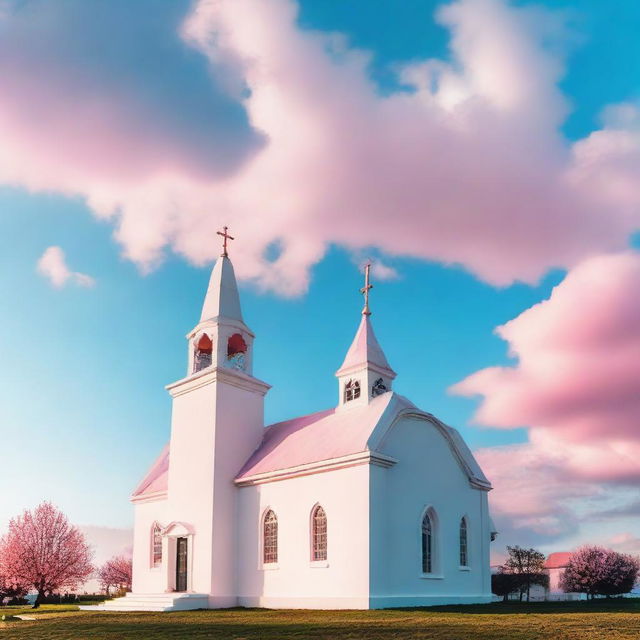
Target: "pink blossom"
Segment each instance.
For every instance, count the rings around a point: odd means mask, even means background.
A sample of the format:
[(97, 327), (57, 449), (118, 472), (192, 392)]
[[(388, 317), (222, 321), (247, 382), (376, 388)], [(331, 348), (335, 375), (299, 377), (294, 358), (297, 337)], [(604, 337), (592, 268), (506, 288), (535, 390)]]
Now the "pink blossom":
[(7, 534), (0, 540), (0, 555), (4, 572), (20, 583), (38, 591), (38, 602), (46, 595), (64, 588), (73, 589), (86, 580), (93, 572), (91, 561), (92, 553), (83, 536), (77, 527), (71, 525), (65, 515), (48, 502), (44, 502), (31, 511), (26, 509), (22, 515), (10, 520)]
[(565, 592), (575, 592), (586, 593), (591, 596), (596, 595), (617, 595), (629, 592), (634, 586), (640, 570), (640, 562), (637, 558), (597, 546), (584, 546), (572, 554), (567, 567), (561, 576), (560, 585)]

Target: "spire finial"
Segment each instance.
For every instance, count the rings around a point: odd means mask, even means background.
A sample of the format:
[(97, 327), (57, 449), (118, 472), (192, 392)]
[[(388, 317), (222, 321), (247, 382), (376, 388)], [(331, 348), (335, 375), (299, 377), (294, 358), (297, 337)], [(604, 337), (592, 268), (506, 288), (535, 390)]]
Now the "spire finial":
[(359, 290), (364, 296), (365, 303), (362, 312), (363, 315), (368, 316), (372, 314), (369, 308), (369, 290), (374, 287), (370, 282), (370, 274), (371, 262), (367, 262), (365, 265), (365, 286)]
[(223, 257), (228, 257), (227, 242), (229, 239), (232, 240), (236, 239), (227, 233), (229, 227), (224, 226), (222, 232), (217, 230), (217, 234), (223, 237), (223, 253), (220, 255)]

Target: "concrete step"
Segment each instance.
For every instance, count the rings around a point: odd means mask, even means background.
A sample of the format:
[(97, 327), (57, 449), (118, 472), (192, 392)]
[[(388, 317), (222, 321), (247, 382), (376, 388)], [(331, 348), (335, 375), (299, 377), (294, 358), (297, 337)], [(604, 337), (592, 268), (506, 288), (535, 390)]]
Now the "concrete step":
[(114, 599), (99, 605), (86, 605), (80, 606), (80, 610), (97, 611), (172, 611), (208, 608), (208, 594), (202, 594), (184, 593), (150, 594), (127, 593), (124, 597)]

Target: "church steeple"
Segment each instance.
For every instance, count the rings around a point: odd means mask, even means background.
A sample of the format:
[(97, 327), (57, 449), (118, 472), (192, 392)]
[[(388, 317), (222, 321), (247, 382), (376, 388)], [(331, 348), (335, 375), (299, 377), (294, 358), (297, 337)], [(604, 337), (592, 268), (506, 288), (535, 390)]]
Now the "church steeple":
[(223, 254), (218, 259), (212, 271), (201, 314), (200, 322), (220, 317), (243, 322), (238, 290), (233, 267), (231, 262), (227, 255)]
[(370, 319), (371, 313), (369, 305), (369, 290), (374, 287), (370, 282), (370, 264), (366, 264), (365, 269), (365, 285), (361, 290), (365, 299), (361, 322), (343, 363), (336, 373), (339, 383), (339, 406), (351, 406), (365, 404), (375, 397), (390, 390), (392, 381), (396, 376), (376, 338)]
[(171, 515), (180, 537), (164, 530), (163, 554), (168, 560), (163, 563), (165, 577), (158, 576), (154, 582), (170, 592), (184, 588), (178, 585), (175, 558), (186, 556), (186, 590), (208, 595), (208, 607), (228, 607), (235, 604), (236, 574), (237, 540), (234, 527), (240, 508), (234, 479), (238, 471), (261, 443), (264, 435), (264, 397), (270, 386), (252, 375), (253, 343), (254, 336), (243, 320), (236, 281), (227, 249), (227, 241), (231, 239), (225, 227), (223, 250), (212, 271), (199, 322), (187, 335), (189, 356), (187, 376), (167, 386), (172, 398), (172, 421), (168, 476), (168, 502), (162, 513)]
[(251, 348), (254, 336), (243, 320), (238, 289), (233, 267), (228, 255), (227, 241), (234, 238), (227, 233), (227, 226), (223, 232), (217, 232), (224, 238), (223, 250), (212, 271), (201, 314), (200, 322), (187, 336), (189, 343), (189, 366), (188, 375), (213, 367), (224, 367), (250, 374), (252, 369), (252, 357)]

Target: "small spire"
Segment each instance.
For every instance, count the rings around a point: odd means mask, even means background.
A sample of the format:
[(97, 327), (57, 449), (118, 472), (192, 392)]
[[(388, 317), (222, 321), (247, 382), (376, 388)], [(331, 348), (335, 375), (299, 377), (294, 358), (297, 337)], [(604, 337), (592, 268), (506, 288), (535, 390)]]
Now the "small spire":
[(378, 371), (387, 375), (392, 379), (395, 378), (395, 374), (376, 338), (368, 315), (364, 315), (362, 318), (354, 339), (339, 370), (335, 374), (339, 376), (345, 373), (359, 369), (374, 368)]
[(354, 370), (372, 368), (379, 372), (384, 374), (392, 380), (396, 375), (387, 360), (375, 336), (370, 318), (371, 314), (369, 306), (369, 290), (374, 287), (370, 282), (370, 274), (371, 262), (366, 262), (365, 267), (365, 286), (359, 290), (364, 296), (365, 301), (360, 324), (355, 337), (340, 368), (335, 374), (339, 376)]
[(238, 290), (233, 267), (229, 258), (223, 255), (216, 262), (211, 274), (201, 316), (201, 322), (207, 320), (218, 317), (243, 321)]
[(229, 227), (224, 226), (222, 231), (216, 231), (217, 235), (223, 236), (223, 251), (221, 255), (223, 257), (228, 257), (228, 251), (227, 242), (230, 238), (230, 240), (234, 240), (235, 238), (231, 236), (227, 233)]
[(369, 290), (373, 288), (373, 286), (370, 282), (370, 274), (371, 262), (367, 262), (365, 265), (365, 286), (359, 290), (364, 296), (365, 303), (362, 311), (362, 315), (368, 316), (372, 315), (369, 306)]

